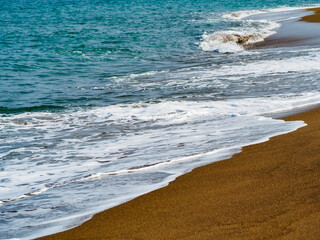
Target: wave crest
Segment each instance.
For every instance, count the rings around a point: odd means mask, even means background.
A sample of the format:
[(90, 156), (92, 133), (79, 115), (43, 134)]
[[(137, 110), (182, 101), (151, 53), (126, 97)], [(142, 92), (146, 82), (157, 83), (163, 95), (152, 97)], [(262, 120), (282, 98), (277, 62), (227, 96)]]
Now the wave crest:
[(244, 50), (245, 47), (251, 44), (259, 42), (264, 41), (264, 39), (275, 33), (276, 28), (280, 27), (280, 24), (276, 22), (264, 20), (241, 20), (244, 21), (241, 28), (233, 30), (225, 31), (221, 31), (215, 32), (211, 34), (205, 33), (202, 36), (202, 40), (199, 45), (200, 49), (204, 51), (215, 51), (223, 53), (230, 52), (236, 52)]
[(203, 34), (202, 38), (203, 40), (200, 44), (200, 48), (204, 51), (217, 51), (222, 53), (242, 51), (244, 46), (248, 44), (263, 41), (264, 37), (263, 35), (258, 33), (257, 34), (251, 33), (246, 34), (235, 32), (230, 32), (225, 31), (223, 32), (218, 32), (211, 34)]

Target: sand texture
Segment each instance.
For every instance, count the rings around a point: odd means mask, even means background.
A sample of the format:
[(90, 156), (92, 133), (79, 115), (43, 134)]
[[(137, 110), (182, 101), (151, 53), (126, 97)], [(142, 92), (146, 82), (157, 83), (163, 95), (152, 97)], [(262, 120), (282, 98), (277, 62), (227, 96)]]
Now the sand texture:
[(78, 227), (68, 231), (43, 238), (45, 239), (191, 239), (320, 239), (320, 110), (316, 109), (286, 118), (286, 120), (305, 120), (309, 125), (294, 132), (276, 137), (267, 142), (247, 147), (240, 153), (227, 160), (214, 163), (194, 170), (190, 173), (180, 177), (168, 186), (96, 215), (89, 221)]

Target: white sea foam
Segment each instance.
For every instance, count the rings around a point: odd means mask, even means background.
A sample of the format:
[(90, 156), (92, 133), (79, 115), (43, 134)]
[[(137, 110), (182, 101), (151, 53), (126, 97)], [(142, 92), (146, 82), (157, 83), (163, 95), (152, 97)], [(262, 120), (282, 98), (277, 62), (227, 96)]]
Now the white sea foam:
[(320, 56), (319, 49), (314, 52), (310, 51), (310, 53), (306, 56), (301, 56), (289, 58), (282, 58), (271, 60), (265, 60), (248, 63), (242, 64), (237, 64), (228, 66), (226, 65), (218, 69), (216, 69), (211, 73), (216, 76), (225, 76), (223, 75), (235, 76), (238, 78), (243, 78), (249, 75), (259, 76), (260, 75), (274, 74), (300, 72), (305, 72), (320, 71), (320, 63), (318, 60)]
[[(277, 98), (265, 98), (207, 102), (164, 102), (152, 104), (145, 104), (117, 105), (95, 109), (85, 112), (80, 111), (63, 114), (47, 113), (26, 113), (1, 119), (1, 124), (13, 127), (18, 131), (29, 130), (34, 132), (33, 136), (20, 136), (20, 141), (33, 141), (41, 136), (44, 140), (56, 137), (65, 133), (63, 141), (54, 148), (52, 153), (47, 148), (35, 147), (28, 148), (32, 153), (34, 160), (20, 167), (13, 162), (1, 174), (4, 179), (11, 179), (1, 191), (2, 201), (10, 199), (20, 199), (42, 193), (54, 187), (58, 187), (62, 184), (71, 183), (84, 173), (87, 175), (92, 170), (99, 169), (103, 160), (119, 162), (123, 156), (127, 158), (136, 154), (136, 145), (147, 146), (157, 146), (157, 141), (165, 141), (168, 136), (160, 140), (158, 132), (165, 135), (168, 128), (171, 130), (167, 133), (180, 135), (180, 142), (184, 134), (188, 139), (188, 130), (182, 128), (180, 133), (174, 133), (170, 126), (178, 126), (182, 124), (199, 124), (203, 121), (215, 122), (217, 127), (212, 127), (212, 132), (227, 131), (230, 127), (223, 125), (227, 118), (238, 117), (252, 117), (252, 125), (256, 119), (256, 115), (277, 111), (282, 111), (311, 104), (320, 102), (320, 97), (315, 93), (308, 93), (300, 97), (292, 96), (285, 96)], [(133, 172), (137, 169), (148, 169), (156, 167), (162, 164), (169, 164), (176, 161), (174, 155), (166, 159), (161, 159), (151, 162), (134, 163), (126, 161), (122, 167), (116, 164), (108, 168), (108, 175)], [(106, 136), (112, 133), (113, 129), (108, 131), (107, 126), (112, 126), (116, 129), (123, 128), (127, 133), (125, 138), (116, 138), (112, 141), (98, 140), (99, 135)], [(41, 164), (44, 158), (51, 158), (50, 154), (58, 155), (59, 161), (53, 161), (51, 165), (46, 162), (46, 167)], [(102, 130), (90, 132), (82, 136), (77, 136), (77, 131), (82, 131), (93, 127), (97, 128)], [(2, 154), (2, 158), (12, 153), (27, 152), (25, 148), (14, 149)], [(142, 133), (137, 134), (138, 128), (147, 126), (151, 128), (150, 132), (146, 130)], [(4, 142), (18, 141), (16, 139), (5, 139)], [(74, 156), (76, 161), (68, 160), (68, 156)], [(86, 159), (79, 165), (78, 157)], [(30, 184), (18, 187), (22, 182)], [(121, 146), (126, 146), (127, 150), (123, 151)], [(27, 124), (20, 125), (21, 120)], [(68, 163), (68, 170), (64, 165)], [(231, 128), (237, 128), (236, 124)], [(51, 187), (50, 182), (54, 183)], [(88, 179), (93, 177), (89, 175)], [(70, 176), (65, 173), (69, 172)], [(184, 157), (181, 159), (189, 159)]]

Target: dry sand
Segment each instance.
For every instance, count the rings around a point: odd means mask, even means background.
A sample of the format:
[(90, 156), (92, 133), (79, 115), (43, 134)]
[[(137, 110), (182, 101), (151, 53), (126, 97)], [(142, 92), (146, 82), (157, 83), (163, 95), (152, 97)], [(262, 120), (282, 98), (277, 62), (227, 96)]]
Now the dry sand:
[[(303, 120), (309, 125), (294, 132), (275, 137), (264, 143), (245, 147), (241, 153), (235, 155), (230, 159), (198, 168), (187, 174), (180, 177), (166, 187), (137, 198), (124, 204), (98, 214), (80, 226), (67, 231), (40, 239), (64, 239), (68, 240), (85, 239), (320, 239), (320, 109), (316, 109), (284, 118), (286, 120)], [(313, 17), (302, 20), (314, 21)]]

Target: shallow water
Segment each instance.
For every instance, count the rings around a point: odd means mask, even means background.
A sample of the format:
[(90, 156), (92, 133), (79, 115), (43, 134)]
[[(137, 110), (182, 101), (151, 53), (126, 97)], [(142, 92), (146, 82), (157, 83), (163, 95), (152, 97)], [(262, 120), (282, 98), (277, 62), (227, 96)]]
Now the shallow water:
[(178, 176), (199, 166), (230, 157), (234, 153), (241, 151), (241, 147), (266, 140), (270, 137), (294, 130), (304, 125), (304, 122), (286, 122), (268, 117), (272, 113), (290, 110), (319, 103), (320, 49), (316, 44), (285, 47), (246, 50), (240, 42), (244, 39), (250, 43), (261, 41), (273, 34), (288, 21), (295, 21), (305, 14), (300, 8), (317, 2), (285, 1), (268, 1), (268, 6), (258, 2), (248, 2), (244, 5), (231, 0), (224, 4), (202, 0), (197, 2), (173, 1), (39, 1), (4, 1), (0, 3), (0, 92), (0, 239), (20, 238), (27, 239), (52, 233), (75, 226), (88, 219), (92, 214), (114, 206), (150, 191), (166, 185)]

